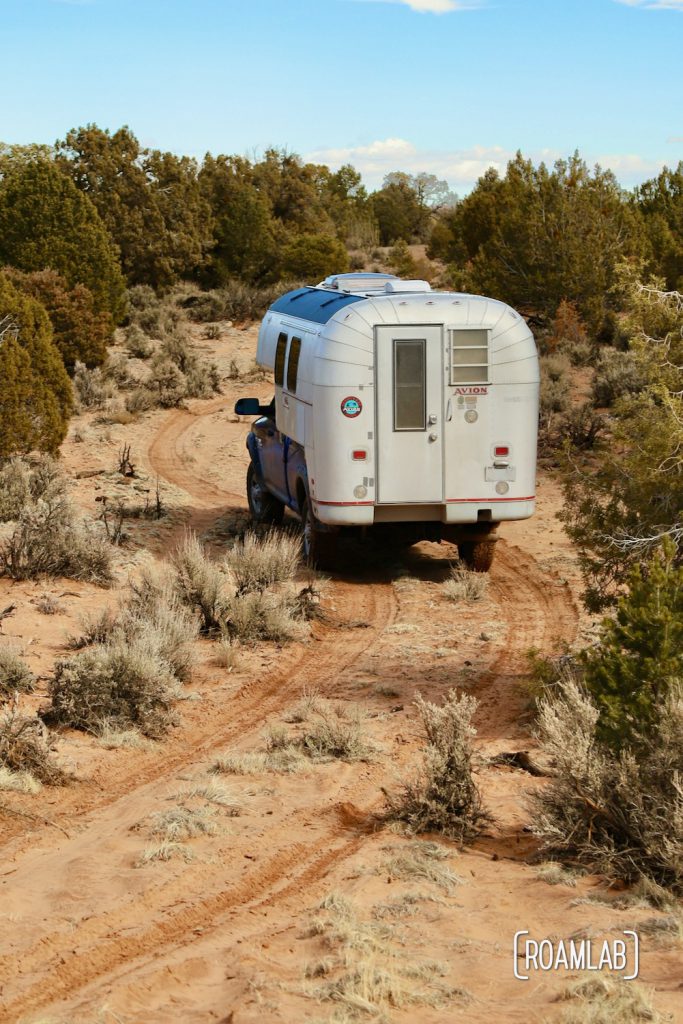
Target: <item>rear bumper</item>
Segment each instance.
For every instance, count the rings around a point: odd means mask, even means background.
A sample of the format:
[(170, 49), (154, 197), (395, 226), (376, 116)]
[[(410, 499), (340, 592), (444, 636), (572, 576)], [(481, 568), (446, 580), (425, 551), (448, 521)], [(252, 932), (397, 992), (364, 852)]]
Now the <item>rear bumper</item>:
[(460, 524), (521, 520), (531, 517), (535, 510), (535, 496), (521, 498), (487, 499), (453, 499), (444, 503), (425, 505), (410, 504), (396, 505), (378, 505), (373, 502), (331, 502), (313, 499), (313, 511), (320, 522), (330, 526), (369, 526), (382, 523), (427, 523)]

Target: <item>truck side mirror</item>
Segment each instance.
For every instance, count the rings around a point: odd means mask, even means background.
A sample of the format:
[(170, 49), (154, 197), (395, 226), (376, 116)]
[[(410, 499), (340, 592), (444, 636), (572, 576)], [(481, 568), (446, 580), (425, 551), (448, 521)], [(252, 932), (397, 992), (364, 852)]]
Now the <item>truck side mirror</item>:
[(240, 398), (235, 405), (234, 410), (237, 415), (244, 416), (251, 416), (268, 415), (272, 413), (272, 404), (269, 406), (265, 406), (260, 403), (259, 399), (255, 398)]

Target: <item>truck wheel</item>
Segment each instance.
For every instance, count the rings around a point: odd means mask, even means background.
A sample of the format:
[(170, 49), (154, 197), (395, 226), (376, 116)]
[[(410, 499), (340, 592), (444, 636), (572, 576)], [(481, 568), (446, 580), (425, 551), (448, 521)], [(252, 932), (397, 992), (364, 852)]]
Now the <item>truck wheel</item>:
[(258, 524), (267, 524), (278, 525), (282, 522), (284, 514), (284, 504), (269, 492), (262, 483), (255, 469), (254, 464), (250, 462), (247, 473), (247, 494), (249, 507), (253, 521)]
[(312, 567), (325, 568), (331, 568), (334, 561), (334, 546), (335, 535), (318, 529), (317, 524), (309, 500), (305, 499), (302, 505), (301, 516), (303, 527), (303, 553), (306, 564)]
[(488, 572), (491, 568), (494, 558), (496, 541), (483, 541), (475, 542), (469, 541), (458, 543), (458, 549), (460, 558), (470, 570), (482, 573)]

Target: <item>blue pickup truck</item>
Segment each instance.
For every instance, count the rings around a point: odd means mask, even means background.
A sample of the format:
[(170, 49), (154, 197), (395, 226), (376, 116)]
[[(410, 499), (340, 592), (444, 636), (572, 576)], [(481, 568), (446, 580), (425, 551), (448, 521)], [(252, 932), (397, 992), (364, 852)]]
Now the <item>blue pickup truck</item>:
[(315, 519), (309, 502), (307, 470), (303, 446), (278, 430), (275, 421), (275, 407), (274, 400), (267, 406), (260, 404), (257, 398), (244, 398), (235, 403), (235, 412), (239, 415), (257, 415), (245, 442), (250, 455), (246, 483), (248, 504), (254, 523), (277, 525), (282, 522), (286, 506), (298, 514), (302, 521), (304, 556), (309, 564), (320, 564), (331, 561), (331, 557), (335, 534), (327, 529)]

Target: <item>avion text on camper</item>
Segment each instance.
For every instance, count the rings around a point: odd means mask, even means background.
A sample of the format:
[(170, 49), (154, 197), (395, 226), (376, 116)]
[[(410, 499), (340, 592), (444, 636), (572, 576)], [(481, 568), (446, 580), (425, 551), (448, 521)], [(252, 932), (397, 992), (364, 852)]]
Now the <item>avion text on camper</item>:
[(454, 393), (457, 395), (488, 395), (488, 386), (459, 386), (454, 389)]

